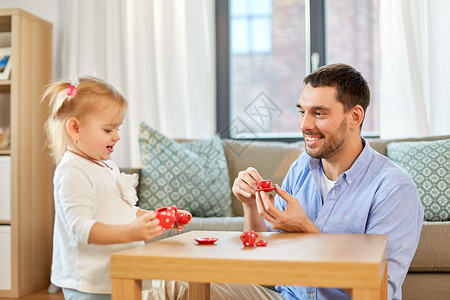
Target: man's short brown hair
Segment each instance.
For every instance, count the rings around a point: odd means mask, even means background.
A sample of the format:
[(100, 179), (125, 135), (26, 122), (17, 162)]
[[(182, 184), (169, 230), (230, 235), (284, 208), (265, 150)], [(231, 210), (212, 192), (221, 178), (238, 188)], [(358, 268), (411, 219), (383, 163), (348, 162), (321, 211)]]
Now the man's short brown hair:
[(309, 83), (313, 87), (329, 86), (337, 88), (337, 100), (343, 104), (345, 111), (348, 111), (356, 105), (360, 105), (365, 112), (370, 102), (370, 92), (368, 84), (359, 71), (358, 71), (349, 65), (340, 63), (336, 63), (323, 66), (317, 69), (305, 77), (304, 80), (305, 85)]

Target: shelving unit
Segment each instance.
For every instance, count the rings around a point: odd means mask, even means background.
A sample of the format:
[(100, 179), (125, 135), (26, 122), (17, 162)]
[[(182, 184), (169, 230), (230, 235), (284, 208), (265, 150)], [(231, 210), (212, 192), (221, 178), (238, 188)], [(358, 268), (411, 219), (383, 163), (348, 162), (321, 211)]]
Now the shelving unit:
[[(18, 298), (47, 287), (49, 283), (51, 262), (53, 221), (54, 217), (52, 183), (53, 167), (45, 145), (45, 137), (43, 126), (48, 115), (47, 107), (39, 103), (44, 86), (51, 81), (52, 59), (52, 24), (20, 9), (12, 8), (10, 9), (0, 9), (0, 33), (10, 33), (10, 39), (12, 66), (10, 80), (0, 81), (0, 93), (8, 98), (10, 135), (10, 150), (0, 150), (0, 155), (10, 157), (11, 173), (10, 220), (0, 220), (1, 238), (0, 253), (10, 253), (10, 284), (3, 284), (7, 281), (0, 282), (0, 298)], [(1, 268), (7, 267), (0, 263)], [(5, 279), (0, 276), (0, 281)]]

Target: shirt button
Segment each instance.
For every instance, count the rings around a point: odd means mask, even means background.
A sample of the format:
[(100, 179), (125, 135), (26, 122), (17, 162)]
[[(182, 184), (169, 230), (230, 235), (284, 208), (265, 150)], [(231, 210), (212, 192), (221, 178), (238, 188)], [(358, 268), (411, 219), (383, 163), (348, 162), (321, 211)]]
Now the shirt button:
[(350, 185), (352, 181), (350, 180), (348, 182)]
[(310, 293), (309, 296), (309, 298), (314, 298), (314, 294), (312, 293)]

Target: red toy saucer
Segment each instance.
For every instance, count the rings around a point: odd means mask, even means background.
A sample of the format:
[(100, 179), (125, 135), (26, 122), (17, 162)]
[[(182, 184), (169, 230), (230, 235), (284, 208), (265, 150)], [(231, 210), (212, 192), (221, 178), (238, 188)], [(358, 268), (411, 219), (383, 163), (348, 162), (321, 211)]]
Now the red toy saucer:
[(268, 243), (267, 241), (260, 239), (262, 240), (260, 240), (254, 244), (258, 247), (263, 247), (267, 245)]
[(267, 188), (260, 188), (256, 189), (257, 192), (262, 191), (267, 192), (271, 192), (276, 189), (274, 188), (276, 187), (271, 187)]
[(196, 241), (200, 244), (213, 244), (219, 239), (217, 238), (195, 238), (195, 242)]

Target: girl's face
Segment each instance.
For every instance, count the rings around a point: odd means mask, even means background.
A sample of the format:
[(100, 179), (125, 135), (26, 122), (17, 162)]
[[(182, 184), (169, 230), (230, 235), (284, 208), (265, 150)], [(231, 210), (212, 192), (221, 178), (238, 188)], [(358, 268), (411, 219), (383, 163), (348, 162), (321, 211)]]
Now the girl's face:
[(76, 145), (83, 153), (96, 160), (108, 160), (114, 149), (115, 144), (120, 140), (119, 131), (119, 127), (123, 122), (125, 114), (125, 110), (114, 107), (108, 107), (104, 109), (98, 109), (92, 112), (80, 119), (79, 130), (79, 139)]

